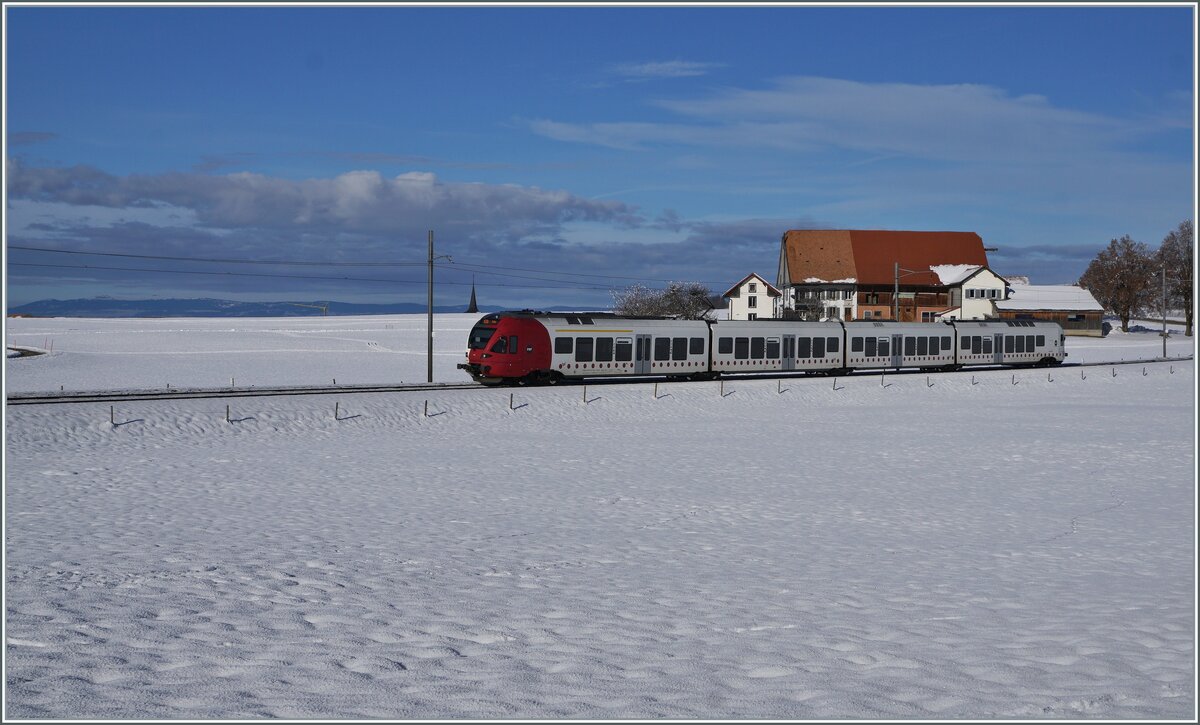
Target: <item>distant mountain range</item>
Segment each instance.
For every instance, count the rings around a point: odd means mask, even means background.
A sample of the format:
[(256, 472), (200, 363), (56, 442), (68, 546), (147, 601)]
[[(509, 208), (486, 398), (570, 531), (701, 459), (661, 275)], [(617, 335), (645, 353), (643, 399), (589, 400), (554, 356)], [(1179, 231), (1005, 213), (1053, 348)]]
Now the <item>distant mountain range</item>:
[[(336, 302), (245, 302), (208, 298), (123, 300), (101, 297), (99, 298), (65, 300), (47, 299), (9, 308), (6, 314), (41, 317), (139, 318), (162, 317), (278, 317), (321, 316), (326, 305), (329, 316), (426, 313), (426, 305), (410, 303), (386, 304), (360, 304)], [(460, 304), (451, 306), (435, 306), (433, 311), (441, 313), (465, 313), (466, 305)], [(506, 308), (480, 306), (480, 312), (495, 312)]]

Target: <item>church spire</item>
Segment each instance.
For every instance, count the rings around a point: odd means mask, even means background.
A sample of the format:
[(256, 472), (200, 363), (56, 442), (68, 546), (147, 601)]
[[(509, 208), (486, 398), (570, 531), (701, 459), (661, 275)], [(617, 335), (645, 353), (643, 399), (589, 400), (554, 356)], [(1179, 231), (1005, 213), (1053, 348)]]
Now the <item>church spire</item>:
[(467, 307), (466, 313), (476, 313), (479, 311), (477, 305), (474, 278), (472, 280), (472, 286), (470, 299), (468, 309)]

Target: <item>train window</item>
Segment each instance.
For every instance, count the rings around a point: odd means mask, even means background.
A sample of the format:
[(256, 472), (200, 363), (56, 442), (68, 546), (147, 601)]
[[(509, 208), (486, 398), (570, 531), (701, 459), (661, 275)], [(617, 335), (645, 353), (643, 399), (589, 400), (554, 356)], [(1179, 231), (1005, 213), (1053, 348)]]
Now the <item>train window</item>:
[(877, 353), (877, 339), (873, 337), (870, 337), (865, 339), (865, 353), (866, 357), (875, 357)]
[(780, 342), (779, 338), (766, 338), (766, 359), (780, 359)]
[(851, 352), (863, 352), (864, 344), (864, 339), (859, 337), (851, 338)]
[(904, 356), (916, 356), (916, 338), (909, 336), (904, 338)]
[(734, 355), (735, 359), (749, 359), (749, 338), (742, 337), (735, 338)]
[(992, 338), (988, 337), (982, 337), (982, 354), (988, 355), (992, 354)]
[(828, 337), (826, 345), (827, 351), (831, 353), (835, 353), (839, 351), (840, 346), (840, 342), (839, 338), (835, 337)]
[(687, 337), (676, 337), (672, 339), (672, 360), (686, 360), (687, 357), (688, 341)]
[(1035, 340), (1035, 336), (1031, 335), (1025, 336), (1026, 340), (1026, 352), (1034, 352), (1035, 346), (1034, 347)]
[(878, 356), (883, 357), (889, 357), (890, 342), (888, 338), (878, 338)]
[(596, 346), (595, 350), (597, 362), (608, 362), (613, 360), (613, 346), (614, 342), (612, 338), (602, 337), (596, 338)]
[(569, 354), (573, 352), (573, 339), (569, 337), (556, 337), (555, 339), (554, 350), (555, 354)]
[(921, 338), (916, 338), (917, 346), (917, 354), (923, 356), (929, 354), (928, 343), (928, 339), (924, 337), (919, 337)]
[(654, 338), (654, 361), (665, 361), (670, 360), (671, 339), (664, 337)]
[(575, 361), (580, 362), (589, 362), (593, 361), (593, 348), (594, 342), (592, 337), (580, 337), (576, 339), (575, 356)]
[(507, 339), (503, 336), (498, 336), (496, 341), (490, 350), (494, 353), (508, 353)]
[(632, 340), (629, 338), (617, 338), (615, 348), (615, 359), (619, 362), (632, 360)]
[(825, 358), (825, 338), (821, 337), (813, 338), (813, 348), (812, 350), (813, 358)]
[(811, 338), (803, 337), (797, 338), (797, 358), (811, 358)]
[(724, 355), (728, 355), (733, 353), (733, 338), (729, 337), (723, 337), (718, 339), (718, 353)]
[(951, 336), (943, 336), (941, 339), (941, 350), (947, 351), (951, 351), (953, 346), (952, 347)]
[(580, 323), (587, 325), (593, 325), (594, 323), (591, 317), (580, 317)]
[(700, 355), (704, 354), (705, 348), (705, 339), (701, 337), (694, 337), (689, 339), (689, 355)]
[(1016, 338), (1012, 335), (1008, 335), (1004, 337), (1004, 352), (1010, 354), (1015, 352), (1015, 342)]
[(567, 316), (566, 320), (568, 324), (580, 324), (578, 317)]
[(971, 354), (981, 354), (982, 350), (982, 337), (978, 336), (971, 336)]
[(764, 359), (765, 347), (765, 340), (761, 337), (755, 337), (750, 339), (750, 355), (752, 359), (759, 360)]
[(960, 339), (960, 345), (962, 350), (965, 351), (969, 350), (971, 346), (969, 336), (962, 336)]
[(468, 343), (469, 349), (484, 349), (495, 332), (495, 327), (489, 327), (477, 326), (471, 331)]
[(518, 336), (509, 336), (509, 349), (510, 353), (515, 354), (520, 351), (518, 344)]
[(1025, 353), (1025, 336), (1015, 336), (1015, 352), (1021, 353)]
[(1036, 335), (1036, 347), (1043, 347), (1045, 344), (1045, 335)]

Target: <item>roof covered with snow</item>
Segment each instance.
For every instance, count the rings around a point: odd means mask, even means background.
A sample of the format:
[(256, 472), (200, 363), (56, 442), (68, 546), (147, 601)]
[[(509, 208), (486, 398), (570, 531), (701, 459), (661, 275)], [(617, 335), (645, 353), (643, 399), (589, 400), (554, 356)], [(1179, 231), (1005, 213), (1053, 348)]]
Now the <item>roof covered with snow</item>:
[(963, 282), (978, 271), (984, 267), (977, 265), (960, 265), (933, 265), (929, 268), (939, 277), (941, 285), (950, 286)]
[(1103, 306), (1098, 303), (1088, 290), (1072, 285), (1030, 285), (1012, 284), (1009, 299), (994, 303), (998, 310), (1059, 310), (1082, 311), (1103, 311)]

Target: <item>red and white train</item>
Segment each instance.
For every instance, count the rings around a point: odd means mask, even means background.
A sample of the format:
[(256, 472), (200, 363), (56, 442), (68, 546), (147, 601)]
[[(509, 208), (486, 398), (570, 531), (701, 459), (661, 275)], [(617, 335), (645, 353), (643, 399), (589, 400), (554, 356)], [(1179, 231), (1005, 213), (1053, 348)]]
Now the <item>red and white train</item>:
[(466, 362), (457, 366), (482, 384), (554, 384), (562, 380), (630, 376), (662, 376), (685, 379), (712, 379), (726, 373), (798, 372), (842, 374), (855, 370), (918, 368), (925, 370), (957, 370), (967, 366), (1039, 366), (1060, 364), (1066, 357), (1064, 332), (1057, 323), (1027, 320), (949, 321), (940, 323), (852, 322), (810, 322), (791, 320), (720, 321), (622, 317), (608, 313), (551, 313), (526, 310), (486, 314), (470, 331)]

